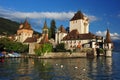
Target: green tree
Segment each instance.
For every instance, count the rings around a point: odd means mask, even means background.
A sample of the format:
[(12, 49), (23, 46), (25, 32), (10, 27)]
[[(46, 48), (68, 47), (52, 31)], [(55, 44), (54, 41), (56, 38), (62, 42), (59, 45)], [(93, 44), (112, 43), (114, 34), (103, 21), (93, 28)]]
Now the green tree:
[(23, 44), (19, 42), (15, 42), (7, 38), (0, 38), (0, 42), (1, 46), (0, 47), (1, 51), (4, 50), (9, 51), (13, 51), (21, 53), (24, 52), (28, 52), (28, 45)]
[(65, 44), (63, 43), (61, 43), (56, 46), (56, 51), (61, 52), (62, 52), (66, 51), (65, 46)]
[(50, 38), (56, 39), (55, 38), (56, 27), (56, 23), (54, 19), (52, 21), (51, 19), (50, 29), (49, 33), (50, 31)]
[(47, 52), (48, 53), (52, 51), (52, 44), (48, 43), (47, 43), (40, 45), (40, 47), (36, 49), (35, 50), (36, 55), (40, 55), (39, 56), (43, 55)]
[(49, 30), (48, 35), (49, 40), (51, 37), (51, 29), (49, 27), (48, 32)]
[(64, 30), (68, 31), (66, 32), (69, 33), (69, 27), (65, 27), (67, 28)]

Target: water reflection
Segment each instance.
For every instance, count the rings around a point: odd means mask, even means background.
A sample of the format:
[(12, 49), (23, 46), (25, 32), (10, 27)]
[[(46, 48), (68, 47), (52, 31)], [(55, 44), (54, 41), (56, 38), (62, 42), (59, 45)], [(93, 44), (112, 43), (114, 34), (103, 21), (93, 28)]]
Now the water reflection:
[[(115, 80), (120, 79), (119, 75), (117, 76), (115, 71), (120, 69), (112, 69), (116, 67), (116, 61), (111, 58), (100, 57), (98, 58), (91, 59), (83, 58), (65, 59), (40, 59), (22, 58), (16, 58), (6, 59), (4, 63), (0, 63), (0, 80)], [(118, 73), (120, 74), (120, 71), (117, 72)]]
[(111, 74), (112, 76), (112, 58), (98, 57), (100, 58), (92, 59), (94, 60), (89, 60), (88, 64), (89, 68), (88, 72), (89, 71), (88, 73), (91, 78), (95, 80), (111, 80), (112, 79)]

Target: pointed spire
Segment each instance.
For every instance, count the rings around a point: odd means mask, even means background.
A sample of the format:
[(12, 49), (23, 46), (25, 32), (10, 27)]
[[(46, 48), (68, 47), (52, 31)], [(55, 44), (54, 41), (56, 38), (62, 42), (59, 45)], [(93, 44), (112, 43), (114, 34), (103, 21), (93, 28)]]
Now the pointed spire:
[(44, 23), (43, 29), (48, 29), (46, 19)]
[(107, 29), (106, 37), (105, 42), (108, 43), (112, 43), (112, 40), (111, 39), (109, 30)]
[(61, 25), (58, 30), (61, 32), (66, 33), (66, 30), (65, 30), (63, 25)]
[(48, 37), (48, 35), (46, 33), (43, 38), (40, 42), (40, 44), (48, 43), (49, 42)]
[(23, 24), (23, 27), (24, 29), (28, 29), (32, 30), (31, 25), (28, 23), (27, 18), (26, 18)]

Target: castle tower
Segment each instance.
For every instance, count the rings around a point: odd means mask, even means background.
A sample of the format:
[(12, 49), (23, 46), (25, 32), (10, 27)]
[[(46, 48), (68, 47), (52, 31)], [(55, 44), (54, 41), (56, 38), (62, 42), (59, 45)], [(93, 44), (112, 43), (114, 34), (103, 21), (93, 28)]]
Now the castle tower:
[(75, 30), (73, 29), (77, 29), (80, 34), (89, 33), (89, 20), (86, 16), (85, 17), (81, 11), (78, 11), (78, 12), (74, 14), (74, 15), (70, 21), (70, 31)]
[(18, 38), (17, 41), (20, 42), (24, 42), (28, 37), (32, 37), (33, 33), (33, 29), (32, 29), (30, 24), (28, 23), (27, 19), (23, 22), (25, 23), (21, 23), (18, 30), (17, 31)]
[(46, 33), (48, 36), (48, 29), (47, 25), (46, 20), (45, 20), (42, 33), (43, 37)]
[(40, 44), (46, 43), (49, 42), (48, 37), (48, 29), (47, 25), (46, 20), (45, 20), (42, 33), (42, 40), (41, 38)]
[(111, 39), (109, 30), (107, 29), (106, 37), (105, 42), (105, 46), (104, 44), (105, 50), (105, 56), (107, 57), (111, 57), (112, 55), (112, 48), (113, 44)]

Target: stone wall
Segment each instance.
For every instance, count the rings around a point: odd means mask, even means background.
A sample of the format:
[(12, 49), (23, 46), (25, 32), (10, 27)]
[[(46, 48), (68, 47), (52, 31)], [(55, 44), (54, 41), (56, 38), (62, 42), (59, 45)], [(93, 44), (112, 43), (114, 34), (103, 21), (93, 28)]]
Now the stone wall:
[(82, 53), (76, 52), (72, 53), (66, 52), (58, 52), (56, 53), (47, 53), (42, 56), (38, 57), (39, 58), (81, 58), (79, 57), (83, 58), (81, 57), (86, 57), (86, 53)]

